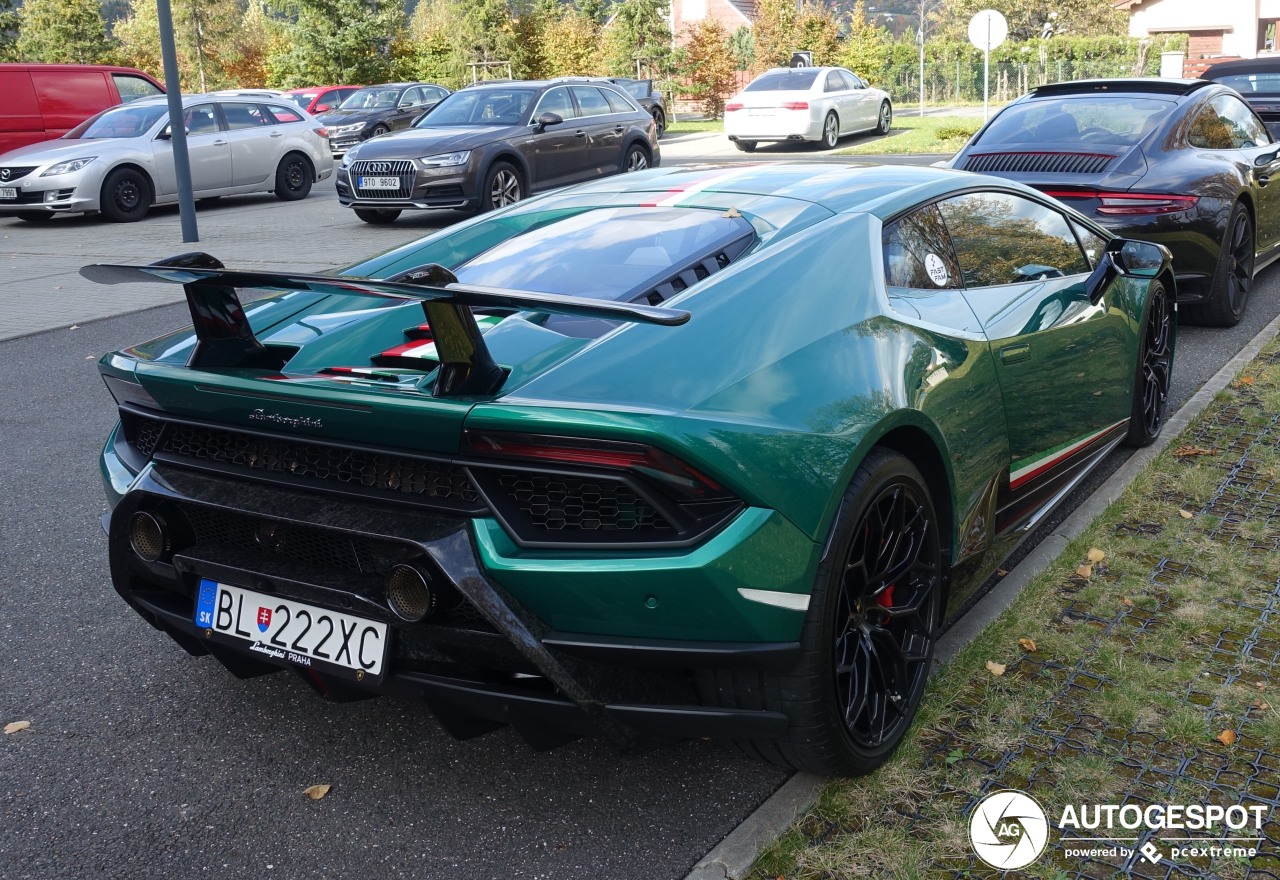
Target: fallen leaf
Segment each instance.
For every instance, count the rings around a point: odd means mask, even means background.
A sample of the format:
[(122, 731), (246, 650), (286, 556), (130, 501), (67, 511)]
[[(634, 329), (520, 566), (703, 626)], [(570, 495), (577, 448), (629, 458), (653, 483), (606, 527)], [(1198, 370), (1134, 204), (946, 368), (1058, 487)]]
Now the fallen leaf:
[(1098, 396), (1102, 396), (1103, 392), (1102, 390), (1093, 392), (1093, 396), (1098, 397)]
[(1179, 509), (1178, 512), (1181, 517), (1185, 519), (1190, 519), (1194, 517), (1194, 514), (1184, 509)]
[(1131, 598), (1127, 597), (1122, 597), (1122, 604), (1126, 607), (1134, 607), (1134, 602)]
[(1252, 709), (1263, 712), (1269, 711), (1271, 707), (1268, 703), (1259, 701), (1252, 704)]
[(987, 669), (995, 676), (1002, 676), (1006, 670), (1007, 666), (990, 660), (985, 663)]
[(327, 784), (315, 784), (303, 790), (303, 794), (313, 800), (318, 800), (326, 796), (331, 789), (331, 785)]
[(4, 732), (7, 736), (30, 728), (31, 724), (30, 720), (23, 720), (7, 723), (4, 728)]
[(1215, 739), (1224, 745), (1229, 746), (1233, 745), (1237, 740), (1237, 735), (1232, 729), (1224, 729)]
[(1251, 386), (1254, 382), (1253, 376), (1243, 375), (1238, 378), (1234, 384), (1238, 386)]
[(1034, 640), (1025, 637), (1023, 638), (1019, 638), (1018, 643), (1023, 650), (1029, 653), (1035, 653), (1038, 649)]
[(1255, 687), (1260, 690), (1265, 690), (1267, 687), (1267, 683), (1263, 681), (1255, 681)]
[(996, 573), (998, 576), (1003, 577), (1007, 575), (1008, 571), (1002, 568), (998, 568)]
[(1176, 449), (1173, 454), (1176, 458), (1181, 458), (1214, 454), (1215, 450), (1208, 449), (1193, 445), (1185, 445)]
[(1103, 561), (1106, 556), (1105, 552), (1098, 548), (1091, 548), (1087, 554), (1088, 561), (1091, 563), (1095, 563)]
[(723, 213), (721, 217), (728, 219), (740, 218), (742, 216), (736, 207), (731, 207)]
[(1082, 564), (1077, 567), (1075, 571), (1076, 575), (1082, 578), (1087, 579), (1091, 578), (1092, 574), (1092, 564)]

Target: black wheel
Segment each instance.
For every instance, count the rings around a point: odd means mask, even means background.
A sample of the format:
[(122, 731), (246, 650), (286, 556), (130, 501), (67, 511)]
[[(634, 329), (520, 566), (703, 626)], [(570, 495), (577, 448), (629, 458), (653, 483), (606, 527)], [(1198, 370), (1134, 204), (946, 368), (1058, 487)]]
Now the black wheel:
[(383, 135), (388, 134), (390, 130), (388, 126), (380, 123), (374, 127), (369, 136), (371, 138)]
[(1219, 259), (1208, 300), (1189, 307), (1187, 317), (1196, 323), (1212, 326), (1235, 326), (1243, 317), (1252, 285), (1255, 262), (1255, 246), (1253, 224), (1246, 207), (1239, 202), (1234, 205), (1226, 228)]
[(367, 209), (357, 208), (353, 210), (358, 218), (367, 223), (378, 225), (390, 224), (396, 220), (402, 212), (400, 210), (392, 209)]
[(750, 153), (755, 151), (757, 147), (757, 141), (741, 140), (735, 140), (734, 143), (738, 150)]
[(281, 161), (276, 172), (274, 195), (279, 199), (285, 201), (302, 200), (309, 194), (312, 188), (313, 178), (311, 165), (307, 158), (298, 153), (289, 153)]
[(143, 173), (131, 168), (118, 168), (108, 174), (103, 184), (100, 199), (100, 212), (111, 222), (132, 222), (142, 220), (148, 212), (152, 198), (150, 183)]
[(31, 223), (37, 223), (46, 222), (52, 220), (54, 215), (50, 212), (30, 211), (20, 211), (15, 214), (21, 220)]
[(628, 172), (642, 170), (650, 167), (650, 160), (648, 152), (640, 144), (633, 144), (627, 150), (623, 158), (621, 171)]
[(1140, 447), (1150, 445), (1160, 434), (1167, 412), (1175, 328), (1173, 310), (1168, 296), (1162, 285), (1157, 281), (1151, 285), (1136, 369), (1130, 422), (1125, 445)]
[(942, 609), (941, 525), (921, 474), (905, 457), (886, 450), (875, 450), (863, 461), (846, 491), (835, 521), (832, 549), (819, 569), (801, 635), (802, 655), (793, 668), (782, 674), (725, 670), (699, 673), (698, 682), (702, 698), (717, 705), (782, 711), (791, 725), (785, 738), (774, 741), (739, 741), (745, 752), (775, 763), (825, 775), (861, 775), (871, 772), (887, 759), (909, 729), (925, 688)]
[(652, 116), (654, 120), (656, 128), (656, 137), (661, 138), (665, 131), (666, 127), (666, 119), (664, 111), (661, 108), (655, 107), (652, 112)]
[(887, 135), (891, 129), (893, 116), (892, 111), (892, 107), (888, 101), (884, 101), (880, 108), (876, 133), (883, 135)]
[(834, 112), (829, 112), (824, 120), (822, 132), (819, 144), (820, 149), (834, 149), (837, 145), (839, 137), (839, 124), (837, 116)]
[(481, 198), (481, 210), (485, 211), (507, 206), (516, 203), (524, 197), (523, 182), (517, 169), (507, 162), (497, 162), (489, 170), (486, 176)]

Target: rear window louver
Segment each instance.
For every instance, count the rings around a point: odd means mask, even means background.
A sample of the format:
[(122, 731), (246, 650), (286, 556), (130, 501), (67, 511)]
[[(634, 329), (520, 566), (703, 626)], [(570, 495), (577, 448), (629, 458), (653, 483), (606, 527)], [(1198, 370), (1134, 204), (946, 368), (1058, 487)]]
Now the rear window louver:
[(635, 303), (646, 301), (651, 305), (657, 305), (727, 267), (750, 248), (755, 242), (755, 234), (748, 234), (740, 237), (723, 248), (687, 266), (634, 298)]
[(962, 170), (981, 173), (1038, 173), (1093, 174), (1102, 173), (1117, 157), (1111, 154), (1064, 152), (1038, 152), (1001, 152), (973, 154), (967, 158)]

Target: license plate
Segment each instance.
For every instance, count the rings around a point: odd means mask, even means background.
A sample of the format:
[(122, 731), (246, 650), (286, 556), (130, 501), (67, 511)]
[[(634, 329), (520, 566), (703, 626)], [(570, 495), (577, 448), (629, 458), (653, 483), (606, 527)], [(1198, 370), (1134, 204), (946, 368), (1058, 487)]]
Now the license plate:
[(358, 180), (358, 187), (365, 189), (399, 189), (401, 185), (400, 177), (360, 177)]
[(0, 199), (15, 199), (19, 196), (16, 188), (9, 187), (0, 188)]
[(202, 578), (195, 613), (195, 623), (214, 639), (235, 644), (274, 662), (318, 669), (358, 681), (382, 675), (389, 628), (386, 624)]
[(775, 115), (776, 111), (774, 108), (751, 108), (748, 112), (748, 116), (771, 116)]

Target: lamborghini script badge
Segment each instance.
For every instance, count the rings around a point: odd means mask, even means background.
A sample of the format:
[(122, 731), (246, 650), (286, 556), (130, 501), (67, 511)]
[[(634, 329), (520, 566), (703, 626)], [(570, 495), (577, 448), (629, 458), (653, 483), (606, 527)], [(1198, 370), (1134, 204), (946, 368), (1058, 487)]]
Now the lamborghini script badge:
[(323, 428), (322, 419), (301, 416), (289, 416), (276, 413), (270, 413), (261, 408), (252, 411), (249, 415), (249, 419), (255, 421), (262, 421), (291, 428)]

